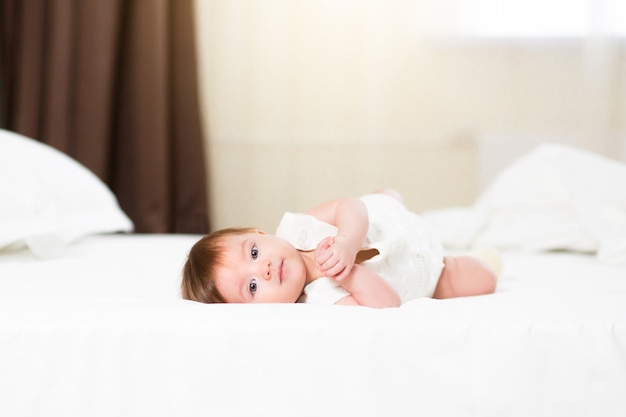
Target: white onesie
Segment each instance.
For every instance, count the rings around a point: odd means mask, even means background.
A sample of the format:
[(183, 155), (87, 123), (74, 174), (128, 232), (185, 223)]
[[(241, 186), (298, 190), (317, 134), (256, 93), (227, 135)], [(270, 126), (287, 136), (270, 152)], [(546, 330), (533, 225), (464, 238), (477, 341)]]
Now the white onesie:
[[(408, 210), (401, 202), (385, 194), (372, 194), (361, 197), (368, 211), (369, 223), (364, 249), (374, 248), (378, 250), (378, 254), (361, 264), (382, 276), (397, 292), (403, 302), (420, 297), (433, 295), (436, 286), (443, 267), (443, 250), (439, 241), (435, 239), (427, 224), (416, 214)], [(286, 212), (276, 231), (276, 235), (286, 240), (298, 249), (303, 251), (314, 250), (319, 242), (326, 237), (336, 235), (337, 228), (307, 214)], [(331, 278), (321, 277), (308, 284), (304, 289), (304, 295), (299, 301), (310, 303), (333, 304), (350, 294)]]

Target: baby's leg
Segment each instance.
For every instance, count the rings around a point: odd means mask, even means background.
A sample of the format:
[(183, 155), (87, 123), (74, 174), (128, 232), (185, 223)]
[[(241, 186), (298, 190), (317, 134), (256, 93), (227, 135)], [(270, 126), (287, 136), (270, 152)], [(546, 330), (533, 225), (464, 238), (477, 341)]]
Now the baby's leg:
[(494, 293), (496, 285), (496, 276), (492, 270), (483, 263), (477, 259), (469, 256), (458, 256), (454, 257), (448, 256), (444, 258), (444, 267), (438, 282), (433, 298), (447, 298), (487, 294)]

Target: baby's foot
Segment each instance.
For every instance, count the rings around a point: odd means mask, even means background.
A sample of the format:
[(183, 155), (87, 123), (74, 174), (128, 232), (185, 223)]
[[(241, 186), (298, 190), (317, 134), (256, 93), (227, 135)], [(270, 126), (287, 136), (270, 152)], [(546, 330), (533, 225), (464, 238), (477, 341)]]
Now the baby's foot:
[(502, 262), (500, 254), (496, 250), (492, 249), (482, 249), (478, 250), (471, 251), (468, 255), (475, 258), (479, 260), (489, 267), (495, 275), (497, 280), (499, 278), (502, 272)]

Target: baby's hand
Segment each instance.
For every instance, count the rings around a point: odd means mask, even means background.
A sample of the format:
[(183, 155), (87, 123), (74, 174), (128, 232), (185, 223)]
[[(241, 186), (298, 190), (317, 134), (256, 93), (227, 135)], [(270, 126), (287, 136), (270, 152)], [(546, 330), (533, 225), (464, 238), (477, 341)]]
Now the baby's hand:
[(315, 259), (324, 276), (340, 281), (350, 273), (355, 261), (357, 251), (353, 248), (348, 239), (342, 236), (328, 237), (322, 240), (318, 245), (315, 251)]

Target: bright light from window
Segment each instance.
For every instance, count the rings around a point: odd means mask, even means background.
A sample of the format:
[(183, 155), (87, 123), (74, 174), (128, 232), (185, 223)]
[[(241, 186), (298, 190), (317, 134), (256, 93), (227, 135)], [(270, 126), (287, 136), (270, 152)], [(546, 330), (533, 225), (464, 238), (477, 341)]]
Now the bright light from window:
[(461, 0), (462, 11), (459, 15), (459, 26), (460, 34), (464, 36), (498, 38), (512, 38), (581, 37), (591, 35), (626, 36), (626, 0)]

